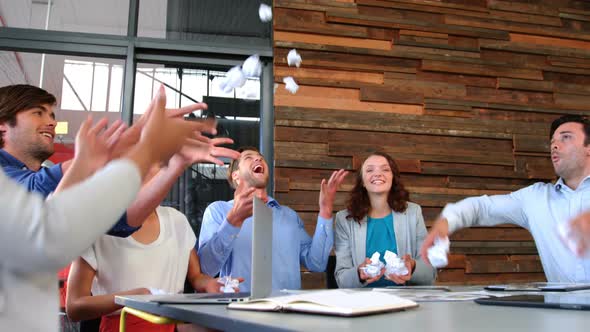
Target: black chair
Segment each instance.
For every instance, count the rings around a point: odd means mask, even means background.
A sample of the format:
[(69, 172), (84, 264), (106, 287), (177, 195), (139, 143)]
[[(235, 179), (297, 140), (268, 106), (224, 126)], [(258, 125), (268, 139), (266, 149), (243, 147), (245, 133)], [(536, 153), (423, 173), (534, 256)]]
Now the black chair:
[(95, 318), (97, 319), (80, 321), (79, 330), (81, 332), (98, 332), (99, 330), (101, 318)]
[(335, 278), (336, 258), (334, 255), (330, 255), (328, 261), (326, 269), (326, 288), (329, 289), (334, 289), (338, 288), (338, 286)]

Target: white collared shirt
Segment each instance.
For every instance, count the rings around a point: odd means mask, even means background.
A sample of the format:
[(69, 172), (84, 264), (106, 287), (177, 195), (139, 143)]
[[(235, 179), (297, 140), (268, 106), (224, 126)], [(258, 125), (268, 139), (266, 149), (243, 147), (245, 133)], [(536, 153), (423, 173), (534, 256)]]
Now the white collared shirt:
[(510, 223), (518, 225), (530, 231), (535, 241), (547, 280), (551, 282), (590, 282), (590, 257), (578, 258), (562, 243), (557, 230), (558, 225), (569, 221), (583, 212), (590, 210), (590, 175), (580, 183), (577, 189), (573, 190), (565, 184), (561, 178), (555, 184), (547, 183), (537, 183), (512, 193), (504, 195), (484, 196), (467, 198), (454, 204), (447, 204), (442, 213), (449, 223), (449, 231), (453, 232), (461, 228), (473, 226), (491, 226), (503, 223)]

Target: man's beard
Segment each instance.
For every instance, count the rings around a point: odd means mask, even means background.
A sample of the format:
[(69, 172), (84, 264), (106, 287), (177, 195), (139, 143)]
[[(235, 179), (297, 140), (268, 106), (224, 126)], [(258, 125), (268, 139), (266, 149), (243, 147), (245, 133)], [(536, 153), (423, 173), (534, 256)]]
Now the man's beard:
[(40, 162), (42, 162), (46, 160), (53, 155), (55, 149), (44, 146), (36, 145), (32, 145), (34, 146), (31, 146), (28, 152), (31, 157)]
[(268, 177), (264, 180), (252, 177), (253, 176), (249, 176), (245, 179), (250, 186), (255, 188), (262, 189), (266, 188), (266, 187), (268, 181)]

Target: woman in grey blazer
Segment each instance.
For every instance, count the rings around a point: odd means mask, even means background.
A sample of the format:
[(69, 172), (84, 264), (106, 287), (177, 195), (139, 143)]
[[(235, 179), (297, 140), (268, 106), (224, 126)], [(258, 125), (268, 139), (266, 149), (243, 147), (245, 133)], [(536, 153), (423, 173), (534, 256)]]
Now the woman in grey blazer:
[[(426, 234), (426, 230), (420, 206), (409, 201), (409, 194), (400, 181), (400, 172), (394, 160), (388, 154), (377, 152), (366, 158), (358, 174), (355, 185), (350, 194), (346, 210), (339, 211), (336, 215), (335, 242), (336, 261), (335, 278), (340, 288), (377, 287), (399, 284), (432, 284), (436, 275), (436, 270), (422, 261), (419, 252), (421, 245)], [(377, 250), (383, 256), (385, 250), (395, 251), (404, 261), (409, 271), (407, 275), (386, 275), (383, 268), (378, 276), (371, 278), (360, 269), (370, 263), (369, 257)]]

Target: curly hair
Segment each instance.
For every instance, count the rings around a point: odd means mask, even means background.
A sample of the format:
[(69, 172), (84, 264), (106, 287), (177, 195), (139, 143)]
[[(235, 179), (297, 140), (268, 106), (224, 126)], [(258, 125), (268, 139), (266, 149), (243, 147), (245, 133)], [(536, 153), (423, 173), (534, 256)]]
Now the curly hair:
[[(387, 200), (390, 207), (396, 212), (404, 212), (407, 208), (407, 203), (409, 200), (409, 193), (404, 187), (403, 183), (401, 182), (399, 169), (393, 158), (385, 152), (374, 152), (363, 161), (363, 164), (370, 156), (380, 156), (386, 159), (393, 173), (392, 186), (389, 192)], [(367, 190), (363, 185), (362, 166), (357, 172), (355, 184), (351, 192), (346, 206), (349, 214), (348, 213), (347, 219), (352, 219), (360, 223), (363, 218), (369, 213), (370, 207), (370, 202)]]

